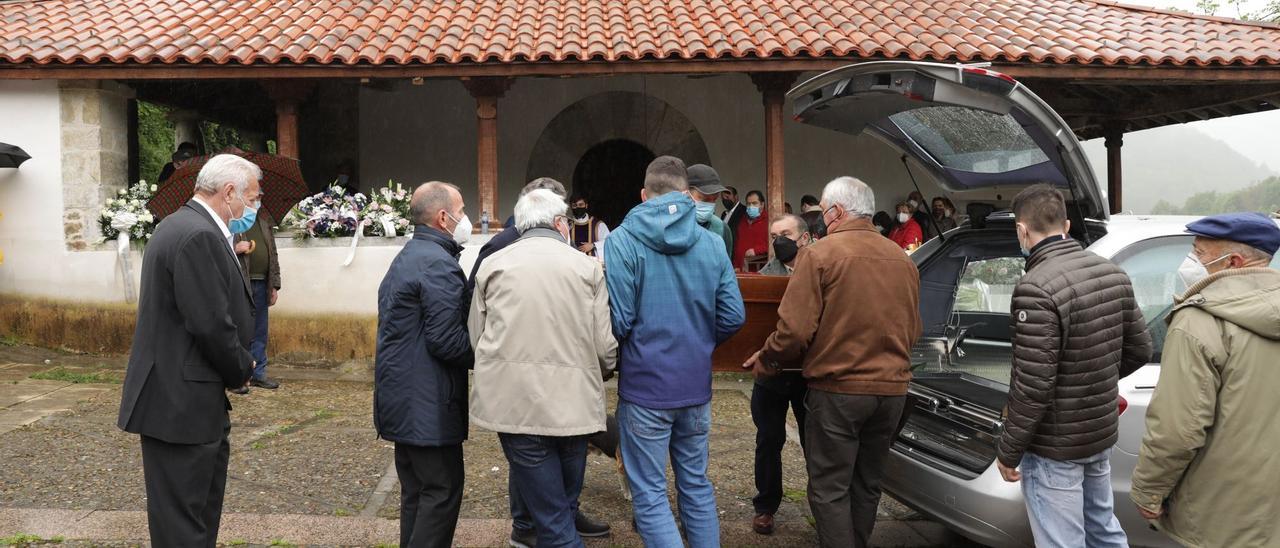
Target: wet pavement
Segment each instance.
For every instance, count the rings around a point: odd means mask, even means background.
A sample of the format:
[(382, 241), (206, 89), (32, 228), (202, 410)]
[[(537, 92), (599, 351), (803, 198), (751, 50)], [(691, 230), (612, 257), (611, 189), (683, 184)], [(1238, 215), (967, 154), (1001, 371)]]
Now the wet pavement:
[[(283, 380), (279, 391), (255, 390), (246, 396), (232, 396), (231, 459), (221, 542), (225, 546), (258, 545), (361, 546), (394, 545), (398, 535), (399, 484), (394, 475), (392, 444), (376, 438), (372, 423), (372, 390), (367, 363), (354, 362), (326, 367), (274, 367), (270, 374)], [(142, 544), (146, 538), (145, 499), (138, 441), (115, 427), (124, 358), (71, 355), (27, 347), (0, 347), (0, 486), (0, 546), (20, 543), (78, 546), (125, 546)], [(773, 537), (757, 536), (751, 531), (752, 461), (755, 431), (749, 414), (749, 380), (723, 376), (717, 379), (713, 407), (710, 475), (716, 487), (724, 546), (807, 546), (817, 544), (805, 498), (806, 475), (792, 422), (792, 441), (784, 448), (784, 499)], [(510, 531), (506, 483), (507, 468), (495, 433), (474, 428), (464, 449), (467, 476), (461, 518), (455, 543), (460, 546), (504, 546)], [(612, 537), (588, 541), (588, 546), (641, 546), (630, 526), (630, 506), (623, 493), (616, 462), (601, 454), (591, 453), (580, 506), (590, 515), (614, 525)], [(886, 496), (873, 540), (877, 546), (954, 546), (965, 541)], [(616, 392), (610, 390), (610, 407), (616, 402)]]

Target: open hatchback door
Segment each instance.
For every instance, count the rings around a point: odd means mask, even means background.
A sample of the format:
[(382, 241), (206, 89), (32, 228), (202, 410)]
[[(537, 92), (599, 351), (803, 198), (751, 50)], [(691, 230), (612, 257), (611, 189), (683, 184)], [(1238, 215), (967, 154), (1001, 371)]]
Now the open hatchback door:
[(983, 190), (1000, 189), (1000, 195), (1011, 198), (1023, 187), (1043, 182), (1062, 187), (1078, 217), (1105, 221), (1108, 216), (1105, 197), (1073, 132), (1057, 113), (1027, 88), (1009, 76), (975, 66), (899, 61), (857, 63), (819, 75), (790, 90), (796, 121), (855, 135), (868, 132), (924, 164), (946, 190), (978, 198)]

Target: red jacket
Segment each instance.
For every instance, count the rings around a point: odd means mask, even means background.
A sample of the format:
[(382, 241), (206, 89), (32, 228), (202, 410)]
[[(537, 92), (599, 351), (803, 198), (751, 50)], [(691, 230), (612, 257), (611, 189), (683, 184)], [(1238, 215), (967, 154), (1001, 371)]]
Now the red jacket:
[(923, 242), (923, 234), (920, 226), (914, 219), (910, 219), (905, 223), (899, 224), (890, 231), (889, 238), (902, 248), (906, 250), (910, 244), (919, 244)]
[(767, 212), (763, 211), (753, 222), (743, 213), (735, 229), (733, 267), (740, 269), (744, 267), (745, 254), (748, 249), (754, 250), (756, 256), (768, 255), (769, 240), (768, 236), (769, 224)]

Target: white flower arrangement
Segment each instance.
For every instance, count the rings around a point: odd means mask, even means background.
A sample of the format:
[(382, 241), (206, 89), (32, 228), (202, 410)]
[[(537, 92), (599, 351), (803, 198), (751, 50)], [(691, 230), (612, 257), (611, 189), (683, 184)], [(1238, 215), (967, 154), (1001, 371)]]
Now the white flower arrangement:
[(109, 240), (116, 239), (121, 232), (125, 232), (130, 239), (144, 242), (150, 238), (155, 224), (154, 216), (145, 206), (157, 186), (148, 185), (144, 179), (128, 187), (120, 189), (116, 198), (108, 199), (98, 219), (100, 229), (105, 239)]
[(361, 226), (360, 212), (364, 209), (368, 201), (362, 193), (348, 194), (344, 188), (336, 185), (300, 201), (286, 216), (282, 224), (296, 228), (298, 238), (332, 238), (352, 236)]
[(370, 195), (370, 200), (366, 207), (361, 211), (361, 219), (368, 227), (368, 234), (374, 236), (396, 236), (412, 234), (413, 226), (409, 219), (409, 211), (411, 194), (399, 184), (389, 180), (386, 186), (374, 190)]

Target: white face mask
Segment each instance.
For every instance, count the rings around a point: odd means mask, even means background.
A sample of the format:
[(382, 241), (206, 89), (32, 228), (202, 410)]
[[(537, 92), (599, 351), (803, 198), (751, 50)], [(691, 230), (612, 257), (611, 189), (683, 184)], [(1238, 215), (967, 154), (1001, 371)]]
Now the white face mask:
[(919, 204), (916, 200), (909, 200), (909, 205), (913, 208), (917, 208)]
[(1230, 256), (1230, 254), (1225, 255), (1206, 264), (1202, 264), (1193, 251), (1184, 260), (1178, 269), (1178, 274), (1188, 289), (1200, 281), (1209, 276), (1209, 274), (1206, 267), (1222, 260)]
[(453, 232), (452, 237), (459, 245), (464, 244), (469, 240), (473, 228), (471, 222), (464, 211), (462, 219), (456, 219), (447, 211), (445, 211), (449, 218), (457, 223)]
[(904, 223), (908, 221), (911, 217), (911, 215), (907, 213), (899, 213), (897, 217), (899, 223)]

